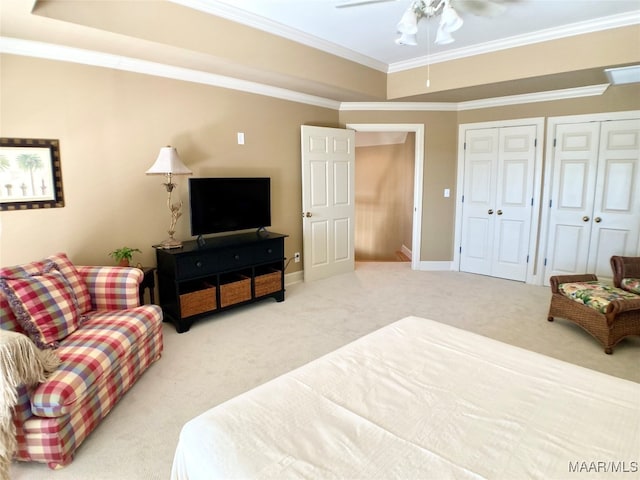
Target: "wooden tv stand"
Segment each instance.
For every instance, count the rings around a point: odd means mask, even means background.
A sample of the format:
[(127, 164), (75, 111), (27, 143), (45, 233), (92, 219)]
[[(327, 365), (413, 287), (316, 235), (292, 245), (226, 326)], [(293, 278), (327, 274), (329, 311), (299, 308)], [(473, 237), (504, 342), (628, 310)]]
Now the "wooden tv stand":
[(201, 317), (266, 298), (274, 298), (279, 302), (284, 301), (284, 240), (288, 235), (271, 232), (261, 231), (236, 234), (205, 239), (200, 247), (197, 241), (184, 242), (182, 248), (172, 249), (156, 249), (158, 279), (159, 299), (165, 318), (173, 323), (179, 333), (187, 332), (194, 321)]

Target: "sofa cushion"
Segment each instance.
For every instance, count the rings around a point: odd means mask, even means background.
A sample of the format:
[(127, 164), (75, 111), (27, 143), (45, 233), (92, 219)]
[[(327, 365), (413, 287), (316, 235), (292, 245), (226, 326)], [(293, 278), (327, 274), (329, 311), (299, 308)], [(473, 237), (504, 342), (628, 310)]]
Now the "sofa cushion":
[(14, 314), (24, 330), (39, 348), (56, 348), (59, 341), (77, 329), (82, 319), (80, 314), (76, 297), (70, 285), (55, 263), (47, 260), (42, 271), (35, 274), (12, 278), (0, 278), (0, 288), (7, 297)]
[(623, 278), (621, 281), (621, 288), (630, 292), (640, 295), (640, 278)]
[(137, 370), (135, 363), (143, 361), (138, 349), (143, 339), (150, 335), (155, 335), (158, 328), (159, 307), (151, 304), (122, 311), (106, 311), (90, 313), (82, 327), (61, 341), (57, 353), (62, 362), (56, 371), (43, 383), (37, 386), (31, 396), (31, 409), (34, 415), (49, 417), (61, 416), (69, 413), (101, 384), (118, 369), (119, 375), (124, 378), (135, 374)]
[(91, 298), (88, 288), (75, 266), (65, 253), (57, 253), (44, 259), (25, 264), (0, 268), (0, 277), (15, 277), (32, 275), (41, 272), (44, 268), (46, 262), (51, 261), (57, 265), (58, 269), (67, 280), (75, 294), (81, 314), (92, 310)]
[(637, 295), (615, 287), (596, 281), (585, 282), (565, 283), (558, 285), (560, 293), (576, 301), (594, 309), (602, 313), (606, 313), (607, 307), (611, 301), (615, 300), (636, 299)]

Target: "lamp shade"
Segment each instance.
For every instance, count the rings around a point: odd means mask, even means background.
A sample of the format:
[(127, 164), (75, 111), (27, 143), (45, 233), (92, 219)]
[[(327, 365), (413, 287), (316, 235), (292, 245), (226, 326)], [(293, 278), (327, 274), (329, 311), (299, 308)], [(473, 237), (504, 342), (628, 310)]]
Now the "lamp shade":
[(463, 20), (452, 7), (447, 3), (443, 8), (440, 25), (442, 29), (449, 33), (454, 32), (461, 28), (463, 24)]
[(145, 173), (149, 175), (159, 174), (186, 175), (192, 174), (192, 171), (187, 168), (179, 158), (177, 151), (175, 147), (168, 146), (160, 149), (159, 154), (155, 162)]
[(455, 40), (450, 34), (450, 33), (443, 28), (442, 23), (438, 29), (436, 36), (435, 43), (435, 44), (442, 45), (453, 43)]
[(410, 34), (402, 33), (400, 37), (395, 41), (397, 45), (416, 46), (417, 44), (416, 34)]
[(404, 13), (400, 21), (397, 26), (397, 31), (400, 33), (410, 35), (414, 35), (418, 32), (418, 28), (417, 24), (418, 20), (417, 15), (413, 9), (410, 6)]

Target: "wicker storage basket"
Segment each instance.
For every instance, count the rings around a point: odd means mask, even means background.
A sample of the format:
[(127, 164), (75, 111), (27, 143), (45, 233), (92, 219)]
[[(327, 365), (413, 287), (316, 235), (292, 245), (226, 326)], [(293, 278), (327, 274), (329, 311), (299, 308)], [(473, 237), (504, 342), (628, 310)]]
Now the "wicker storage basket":
[(216, 310), (216, 287), (211, 285), (205, 284), (203, 289), (180, 295), (180, 305), (181, 317), (187, 317), (206, 312)]
[(251, 278), (238, 274), (227, 282), (220, 285), (220, 306), (223, 307), (243, 302), (251, 299)]
[(275, 292), (280, 291), (282, 287), (282, 271), (274, 269), (269, 269), (270, 271), (263, 274), (260, 274), (255, 277), (255, 296), (258, 297), (266, 295)]

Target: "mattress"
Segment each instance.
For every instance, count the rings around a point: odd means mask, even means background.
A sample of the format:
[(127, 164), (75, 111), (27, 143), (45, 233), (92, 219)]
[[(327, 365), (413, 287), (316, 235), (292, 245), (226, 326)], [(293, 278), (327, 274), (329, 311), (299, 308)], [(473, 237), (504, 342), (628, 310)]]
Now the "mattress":
[(527, 479), (576, 478), (589, 471), (592, 478), (640, 478), (640, 384), (596, 372), (423, 318), (407, 317), (369, 334), (333, 352), (213, 408), (187, 422), (181, 430), (171, 472), (172, 480), (223, 479), (272, 479), (302, 478), (309, 479)]

